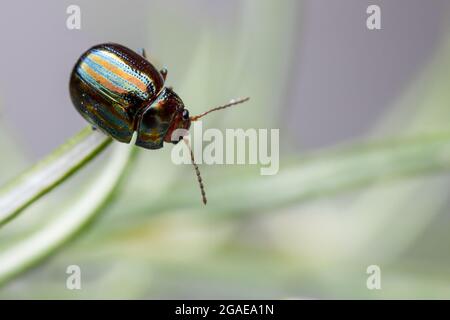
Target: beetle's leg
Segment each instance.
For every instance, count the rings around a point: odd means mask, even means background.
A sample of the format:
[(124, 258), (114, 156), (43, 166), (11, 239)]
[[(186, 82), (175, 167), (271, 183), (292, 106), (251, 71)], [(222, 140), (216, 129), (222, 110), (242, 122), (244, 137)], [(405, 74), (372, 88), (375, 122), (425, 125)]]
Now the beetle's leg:
[(141, 55), (145, 58), (147, 58), (145, 48), (141, 48)]
[[(164, 80), (166, 80), (167, 75), (168, 71), (166, 67), (163, 67), (160, 71), (161, 75), (162, 75)], [(147, 57), (146, 53), (145, 48), (141, 48), (141, 54), (144, 58), (148, 58)]]
[(160, 71), (160, 72), (163, 77), (165, 81), (167, 76), (168, 71), (166, 67), (163, 67)]

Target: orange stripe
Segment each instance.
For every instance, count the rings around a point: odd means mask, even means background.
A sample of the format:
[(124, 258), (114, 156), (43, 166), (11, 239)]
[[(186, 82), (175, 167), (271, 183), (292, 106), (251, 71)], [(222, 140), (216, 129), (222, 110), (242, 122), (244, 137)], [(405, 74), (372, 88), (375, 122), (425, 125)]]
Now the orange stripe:
[(129, 74), (121, 68), (114, 65), (100, 57), (95, 55), (91, 55), (89, 58), (91, 59), (98, 64), (99, 64), (109, 71), (121, 77), (125, 80), (133, 84), (138, 87), (141, 91), (146, 92), (147, 88), (146, 84), (139, 79), (134, 76)]
[(81, 64), (81, 68), (99, 83), (106, 88), (112, 91), (120, 93), (128, 93), (125, 89), (118, 87), (112, 83), (106, 78), (102, 76), (89, 67), (86, 63)]

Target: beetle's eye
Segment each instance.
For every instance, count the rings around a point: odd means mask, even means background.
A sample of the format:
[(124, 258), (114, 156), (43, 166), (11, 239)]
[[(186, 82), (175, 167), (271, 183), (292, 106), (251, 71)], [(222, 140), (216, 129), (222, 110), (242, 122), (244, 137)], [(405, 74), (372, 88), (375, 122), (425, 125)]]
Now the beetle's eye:
[(184, 120), (188, 120), (189, 118), (189, 111), (186, 109), (184, 109), (182, 113), (182, 117)]

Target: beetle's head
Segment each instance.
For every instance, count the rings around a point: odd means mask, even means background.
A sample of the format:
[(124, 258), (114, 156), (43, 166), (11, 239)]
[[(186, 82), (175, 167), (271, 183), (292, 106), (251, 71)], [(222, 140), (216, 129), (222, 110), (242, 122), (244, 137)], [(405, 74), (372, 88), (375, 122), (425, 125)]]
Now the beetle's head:
[(170, 126), (164, 138), (164, 142), (170, 142), (175, 144), (182, 140), (184, 136), (186, 136), (191, 125), (191, 121), (188, 110), (184, 108), (184, 105), (180, 105), (177, 109), (173, 118)]

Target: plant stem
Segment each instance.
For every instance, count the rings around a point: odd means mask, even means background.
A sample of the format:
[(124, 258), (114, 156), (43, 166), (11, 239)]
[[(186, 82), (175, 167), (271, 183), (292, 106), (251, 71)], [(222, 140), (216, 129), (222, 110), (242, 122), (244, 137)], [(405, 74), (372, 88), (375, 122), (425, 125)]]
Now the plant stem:
[(0, 227), (18, 215), (25, 208), (60, 184), (100, 153), (113, 140), (99, 132), (94, 131), (91, 127), (87, 127), (80, 132), (40, 162), (22, 174), (0, 189)]
[[(83, 230), (83, 227), (93, 219), (109, 201), (114, 192), (118, 187), (132, 156), (135, 152), (136, 148), (132, 146), (118, 143), (113, 145), (113, 153), (99, 174), (92, 178), (94, 179), (83, 192), (79, 193), (75, 202), (70, 204), (56, 219), (40, 230), (0, 254), (0, 285), (14, 276), (26, 270), (51, 254), (79, 232)], [(103, 139), (93, 153), (89, 153), (91, 158), (104, 146), (105, 140)], [(87, 161), (83, 159), (83, 164)], [(81, 167), (80, 163), (77, 167)]]

